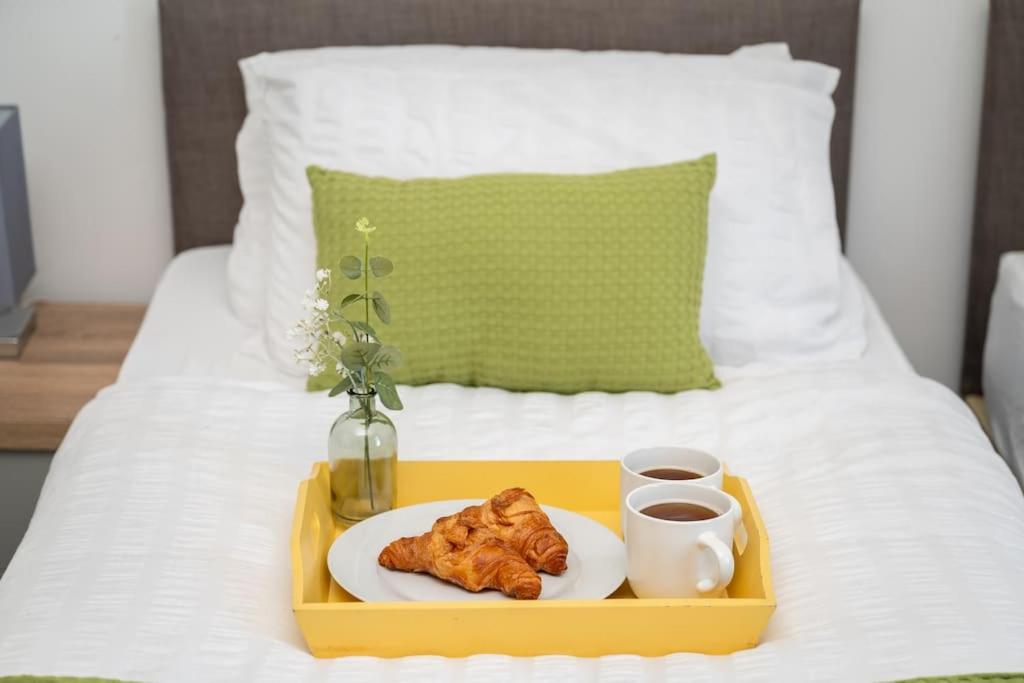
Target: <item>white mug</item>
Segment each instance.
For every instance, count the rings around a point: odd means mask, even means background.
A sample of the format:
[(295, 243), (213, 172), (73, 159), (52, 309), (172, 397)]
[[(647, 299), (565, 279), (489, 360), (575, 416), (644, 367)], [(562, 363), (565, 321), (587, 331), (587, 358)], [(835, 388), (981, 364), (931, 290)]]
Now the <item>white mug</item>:
[(642, 472), (657, 468), (685, 469), (703, 476), (684, 481), (722, 489), (724, 467), (718, 459), (709, 453), (695, 449), (680, 447), (653, 447), (633, 451), (624, 456), (620, 462), (620, 527), (624, 538), (626, 533), (626, 513), (625, 500), (629, 493), (641, 486), (656, 483), (664, 483), (668, 480), (644, 476)]
[[(735, 568), (732, 550), (734, 532), (742, 523), (742, 510), (738, 501), (720, 490), (688, 482), (664, 482), (642, 486), (632, 491), (626, 498), (626, 523), (627, 577), (634, 594), (640, 598), (675, 598), (720, 597), (732, 580)], [(670, 521), (646, 515), (641, 511), (658, 503), (687, 502), (708, 508), (719, 514), (711, 519), (691, 521)]]

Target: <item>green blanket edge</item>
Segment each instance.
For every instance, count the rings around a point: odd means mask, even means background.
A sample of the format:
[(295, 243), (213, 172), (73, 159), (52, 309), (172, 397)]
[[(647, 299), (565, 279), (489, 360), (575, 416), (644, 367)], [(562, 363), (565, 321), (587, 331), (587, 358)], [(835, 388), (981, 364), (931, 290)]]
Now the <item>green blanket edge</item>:
[(950, 676), (945, 676), (925, 677), (909, 679), (904, 679), (893, 683), (991, 683), (997, 682), (1006, 683), (1024, 683), (1024, 673), (982, 673), (980, 674), (965, 674)]
[(10, 676), (0, 676), (0, 683), (137, 683), (115, 679), (88, 677), (47, 676), (22, 675), (14, 675)]
[[(1024, 683), (1024, 673), (985, 673), (981, 674), (971, 674), (904, 679), (892, 683)], [(50, 676), (14, 675), (16, 676), (0, 676), (0, 683), (130, 683), (114, 679)]]

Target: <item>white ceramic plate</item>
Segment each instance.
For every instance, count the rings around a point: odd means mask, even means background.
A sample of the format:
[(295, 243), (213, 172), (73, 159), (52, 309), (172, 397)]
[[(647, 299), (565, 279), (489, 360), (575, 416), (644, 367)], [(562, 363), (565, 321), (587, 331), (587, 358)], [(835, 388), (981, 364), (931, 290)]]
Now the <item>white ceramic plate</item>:
[[(482, 500), (449, 500), (399, 508), (356, 524), (336, 539), (327, 555), (328, 568), (335, 581), (352, 595), (365, 602), (424, 601), (489, 601), (510, 599), (494, 589), (473, 593), (428, 575), (388, 570), (378, 564), (377, 559), (381, 550), (398, 537), (419, 535), (429, 530), (438, 518), (458, 512), (468, 506), (480, 504)], [(612, 531), (591, 519), (563, 509), (542, 506), (556, 528), (565, 538), (569, 546), (566, 572), (559, 577), (541, 573), (542, 585), (541, 599), (603, 599), (615, 591), (624, 581), (626, 574), (626, 555), (623, 543)]]

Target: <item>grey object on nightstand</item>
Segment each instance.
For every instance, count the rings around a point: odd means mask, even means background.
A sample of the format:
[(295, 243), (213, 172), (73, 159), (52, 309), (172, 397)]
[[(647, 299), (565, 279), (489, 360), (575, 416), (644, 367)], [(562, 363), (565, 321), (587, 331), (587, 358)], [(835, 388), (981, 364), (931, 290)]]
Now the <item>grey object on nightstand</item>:
[(0, 105), (0, 357), (17, 357), (34, 325), (34, 313), (31, 308), (19, 308), (19, 300), (35, 271), (35, 265), (30, 223), (19, 115), (17, 107)]

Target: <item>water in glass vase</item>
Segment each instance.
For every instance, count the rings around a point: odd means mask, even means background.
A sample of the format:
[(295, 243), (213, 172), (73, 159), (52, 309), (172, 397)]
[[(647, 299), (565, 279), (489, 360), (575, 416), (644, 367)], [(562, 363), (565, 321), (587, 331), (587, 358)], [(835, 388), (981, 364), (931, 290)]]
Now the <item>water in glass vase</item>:
[(362, 394), (349, 391), (350, 409), (338, 418), (330, 430), (328, 448), (331, 477), (332, 511), (343, 524), (352, 524), (393, 508), (395, 504), (397, 487), (397, 437), (395, 429), (389, 418), (376, 408), (376, 393)]

